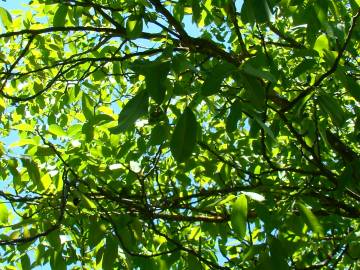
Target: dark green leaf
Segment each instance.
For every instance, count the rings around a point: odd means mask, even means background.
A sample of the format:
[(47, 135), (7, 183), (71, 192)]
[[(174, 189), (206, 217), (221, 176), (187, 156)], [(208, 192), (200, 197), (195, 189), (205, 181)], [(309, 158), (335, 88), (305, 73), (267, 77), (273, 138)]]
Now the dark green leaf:
[(231, 133), (236, 130), (238, 121), (241, 119), (242, 113), (241, 104), (239, 101), (235, 101), (232, 105), (230, 109), (230, 112), (227, 119), (226, 124), (226, 129), (228, 133)]
[(315, 66), (316, 62), (314, 59), (305, 59), (298, 65), (297, 65), (292, 74), (294, 78), (296, 78), (302, 74), (309, 70)]
[(143, 28), (143, 24), (142, 17), (136, 16), (130, 16), (126, 23), (126, 32), (128, 37), (131, 38), (135, 38), (139, 37), (141, 33)]
[(102, 265), (103, 269), (106, 270), (110, 270), (114, 269), (115, 261), (118, 256), (118, 244), (116, 240), (112, 236), (108, 236), (106, 239), (106, 242), (103, 256)]
[(186, 108), (183, 113), (178, 120), (175, 128), (171, 138), (170, 147), (172, 154), (176, 161), (180, 163), (186, 161), (191, 155), (194, 149), (196, 143), (197, 125), (195, 116), (190, 108)]
[(32, 268), (31, 269), (31, 264), (29, 256), (26, 253), (22, 255), (21, 258), (21, 264), (22, 270), (31, 270)]
[(66, 5), (60, 5), (56, 11), (54, 15), (53, 21), (53, 25), (56, 27), (60, 27), (65, 25), (66, 21), (66, 18), (68, 10), (68, 6)]
[(217, 64), (209, 73), (206, 77), (206, 78), (200, 90), (200, 93), (204, 96), (208, 96), (216, 94), (220, 94), (220, 88), (222, 83), (224, 79), (230, 75), (236, 68), (235, 66), (227, 62), (224, 62)]
[(170, 62), (166, 61), (168, 62), (155, 62), (148, 65), (146, 69), (145, 76), (146, 88), (152, 98), (159, 104), (161, 104), (164, 99), (165, 95), (166, 88), (165, 81), (166, 83), (166, 78), (170, 68)]
[(320, 95), (319, 94), (318, 99), (321, 108), (328, 114), (329, 114), (333, 122), (336, 126), (341, 127), (344, 125), (347, 118), (345, 113), (339, 104), (336, 99), (331, 96), (324, 93)]
[(193, 255), (189, 254), (187, 258), (188, 268), (190, 270), (190, 269), (193, 270), (202, 270), (203, 268), (201, 263), (197, 257)]
[(272, 268), (270, 269), (285, 270), (290, 269), (287, 263), (286, 253), (287, 247), (284, 247), (282, 243), (279, 239), (275, 238), (273, 238), (271, 242), (270, 247), (271, 262)]
[(141, 91), (135, 96), (126, 104), (122, 110), (119, 115), (118, 122), (118, 126), (113, 128), (109, 129), (111, 133), (117, 134), (127, 130), (128, 129), (133, 126), (136, 121), (137, 120), (148, 113), (148, 95), (146, 91)]

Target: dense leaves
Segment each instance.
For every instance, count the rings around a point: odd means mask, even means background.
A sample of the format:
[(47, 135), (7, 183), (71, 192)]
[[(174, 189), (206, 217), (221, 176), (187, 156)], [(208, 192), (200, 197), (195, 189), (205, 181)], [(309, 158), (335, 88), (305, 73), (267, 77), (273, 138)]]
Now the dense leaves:
[(360, 268), (360, 146), (360, 68), (360, 0), (301, 1), (297, 0), (188, 0), (174, 1), (152, 0), (32, 0), (21, 10), (10, 10), (0, 3), (0, 269), (35, 269), (42, 266), (58, 269), (354, 269)]

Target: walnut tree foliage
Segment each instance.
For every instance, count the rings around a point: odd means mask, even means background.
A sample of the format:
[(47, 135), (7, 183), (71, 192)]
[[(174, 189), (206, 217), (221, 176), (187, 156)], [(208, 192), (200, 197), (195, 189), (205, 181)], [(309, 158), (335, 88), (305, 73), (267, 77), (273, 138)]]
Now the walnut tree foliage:
[(0, 9), (0, 156), (0, 264), (2, 269), (31, 269), (43, 265), (58, 269), (358, 269), (360, 254), (360, 68), (360, 0), (354, 0), (107, 0), (33, 0), (21, 10)]

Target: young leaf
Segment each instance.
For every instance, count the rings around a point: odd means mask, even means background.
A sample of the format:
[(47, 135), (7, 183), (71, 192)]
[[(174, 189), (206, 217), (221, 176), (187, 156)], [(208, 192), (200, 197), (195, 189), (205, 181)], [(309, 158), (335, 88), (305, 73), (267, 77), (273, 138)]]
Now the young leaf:
[(200, 90), (200, 93), (204, 96), (209, 96), (218, 93), (221, 86), (221, 84), (225, 78), (231, 74), (236, 68), (235, 66), (227, 62), (224, 62), (217, 64), (209, 73), (204, 82)]
[(53, 19), (53, 26), (58, 27), (64, 26), (66, 22), (66, 18), (68, 10), (68, 6), (64, 5), (60, 5), (56, 12), (55, 13)]
[(170, 147), (172, 154), (176, 161), (180, 163), (186, 161), (191, 155), (196, 144), (197, 124), (195, 116), (190, 108), (186, 108), (182, 115), (180, 117), (177, 123), (171, 138)]
[(146, 115), (148, 111), (148, 95), (146, 91), (140, 91), (137, 95), (132, 98), (124, 107), (122, 110), (119, 115), (118, 122), (118, 126), (113, 128), (109, 128), (110, 132), (114, 134), (118, 134), (130, 128), (135, 122), (138, 119), (142, 116)]
[(231, 224), (233, 229), (239, 236), (242, 240), (245, 237), (246, 233), (247, 213), (248, 215), (247, 204), (246, 194), (241, 194), (237, 200), (236, 200), (232, 206), (231, 217)]
[(27, 170), (29, 175), (30, 181), (31, 181), (41, 190), (43, 190), (45, 188), (42, 183), (40, 177), (40, 172), (37, 163), (36, 163), (30, 159), (26, 158), (21, 158), (23, 165)]

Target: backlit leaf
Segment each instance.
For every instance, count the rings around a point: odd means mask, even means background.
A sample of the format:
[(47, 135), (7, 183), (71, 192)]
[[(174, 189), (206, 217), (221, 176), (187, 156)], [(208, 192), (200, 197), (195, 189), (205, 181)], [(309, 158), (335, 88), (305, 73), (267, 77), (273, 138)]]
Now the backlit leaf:
[(53, 134), (60, 137), (62, 136), (66, 136), (67, 134), (60, 126), (56, 124), (51, 124), (53, 125), (49, 125), (48, 131)]
[(236, 232), (240, 239), (244, 238), (246, 234), (247, 217), (248, 211), (247, 204), (247, 200), (245, 194), (241, 194), (237, 200), (233, 203), (231, 213), (231, 224), (234, 231)]
[(6, 224), (8, 221), (8, 214), (9, 216), (8, 210), (6, 206), (2, 201), (0, 204), (0, 224)]

